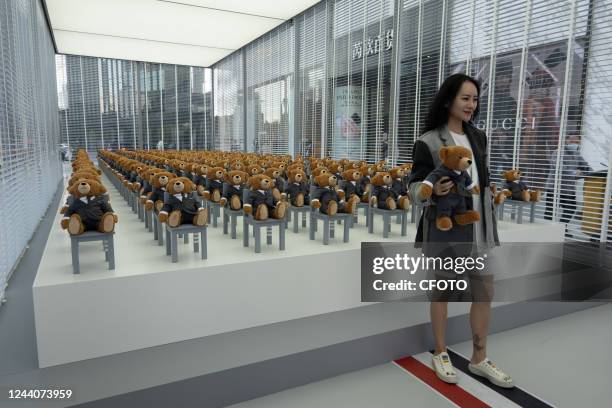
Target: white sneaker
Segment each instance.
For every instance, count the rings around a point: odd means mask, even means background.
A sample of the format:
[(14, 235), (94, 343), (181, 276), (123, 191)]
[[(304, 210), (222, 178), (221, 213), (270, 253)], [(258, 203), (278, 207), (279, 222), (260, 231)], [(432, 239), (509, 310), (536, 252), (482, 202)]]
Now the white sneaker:
[(458, 381), (457, 373), (455, 371), (449, 356), (447, 352), (442, 352), (437, 355), (433, 355), (432, 360), (432, 365), (435, 372), (438, 378), (445, 382), (453, 384), (457, 383)]
[(469, 371), (474, 374), (480, 376), (484, 377), (488, 379), (494, 384), (501, 387), (506, 388), (513, 388), (515, 385), (512, 378), (506, 374), (500, 369), (491, 361), (486, 357), (481, 363), (475, 364), (470, 363), (468, 366)]

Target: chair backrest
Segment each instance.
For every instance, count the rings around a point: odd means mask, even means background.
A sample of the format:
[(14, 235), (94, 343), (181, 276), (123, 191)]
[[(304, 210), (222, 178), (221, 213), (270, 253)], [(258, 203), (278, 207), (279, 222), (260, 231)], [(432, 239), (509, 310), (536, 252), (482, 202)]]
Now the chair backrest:
[(164, 191), (164, 199), (163, 197), (164, 204), (168, 203), (169, 201), (170, 194), (166, 191)]
[(226, 196), (229, 186), (230, 185), (226, 182), (223, 182), (222, 189), (222, 196)]
[(251, 189), (245, 188), (244, 188), (242, 192), (242, 198), (243, 202), (245, 202), (247, 201), (250, 190)]
[(309, 194), (311, 197), (314, 193), (317, 187), (315, 185), (311, 184), (309, 186)]

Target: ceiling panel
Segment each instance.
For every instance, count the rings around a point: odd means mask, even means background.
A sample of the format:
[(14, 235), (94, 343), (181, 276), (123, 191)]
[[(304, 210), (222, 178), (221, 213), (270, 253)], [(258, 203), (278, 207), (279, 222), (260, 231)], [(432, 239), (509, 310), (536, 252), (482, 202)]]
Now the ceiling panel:
[(229, 50), (188, 45), (176, 44), (153, 41), (102, 36), (84, 33), (77, 33), (56, 31), (55, 36), (58, 47), (61, 43), (60, 52), (66, 54), (82, 55), (98, 57), (122, 59), (153, 62), (197, 66), (209, 66), (233, 52), (233, 50)]
[(260, 36), (317, 2), (310, 0), (299, 0), (282, 2), (265, 0), (252, 1), (238, 0), (184, 0), (180, 1), (160, 0), (46, 0), (48, 12), (59, 52), (73, 54), (183, 64), (187, 61), (207, 61), (206, 63), (190, 64), (208, 66)]
[(225, 10), (260, 16), (265, 16), (287, 20), (312, 6), (321, 0), (287, 0), (283, 1), (273, 0), (254, 0), (250, 1), (246, 0), (179, 0), (175, 1), (169, 0), (159, 0), (166, 2), (188, 4), (203, 7)]

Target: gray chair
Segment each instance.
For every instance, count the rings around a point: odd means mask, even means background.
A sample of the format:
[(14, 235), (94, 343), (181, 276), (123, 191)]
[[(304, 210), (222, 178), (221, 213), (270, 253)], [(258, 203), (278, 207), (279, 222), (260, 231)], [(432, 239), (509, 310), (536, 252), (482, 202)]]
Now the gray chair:
[[(278, 238), (279, 244), (279, 250), (285, 250), (285, 238), (286, 220), (285, 218), (279, 219), (274, 219), (270, 218), (265, 220), (255, 220), (252, 214), (245, 213), (243, 216), (243, 247), (249, 247), (249, 226), (252, 226), (254, 231), (255, 249), (255, 253), (261, 253), (261, 228), (266, 227), (266, 241), (268, 245), (272, 245), (272, 227), (277, 226), (279, 234)], [(248, 188), (243, 190), (243, 202), (246, 202), (249, 192)]]
[[(237, 228), (237, 218), (240, 216), (244, 216), (244, 210), (233, 210), (229, 207), (229, 201), (223, 208), (223, 234), (228, 235), (228, 226), (231, 226), (231, 238), (236, 240), (237, 234), (236, 230)], [(227, 192), (229, 185), (228, 183), (223, 183), (223, 196), (225, 196)]]
[(79, 244), (83, 242), (102, 241), (105, 254), (105, 259), (108, 263), (108, 267), (111, 271), (115, 269), (114, 242), (114, 232), (108, 233), (104, 233), (96, 231), (87, 231), (79, 235), (71, 235), (71, 250), (72, 258), (73, 274), (80, 274), (79, 249)]
[(515, 220), (519, 224), (523, 224), (523, 213), (525, 208), (528, 208), (529, 212), (529, 222), (532, 223), (535, 221), (535, 211), (536, 201), (531, 201), (529, 202), (508, 198), (500, 204), (496, 206), (497, 216), (498, 220), (503, 221), (504, 217), (504, 209), (506, 205), (511, 206), (510, 212), (511, 220)]
[(383, 238), (388, 238), (389, 234), (391, 230), (391, 218), (395, 216), (395, 217), (399, 217), (401, 225), (401, 236), (406, 236), (407, 232), (407, 211), (399, 209), (392, 210), (382, 209), (373, 206), (372, 202), (374, 201), (370, 198), (368, 209), (369, 217), (368, 232), (372, 234), (374, 227), (374, 215), (378, 214), (382, 215), (383, 221)]
[[(349, 242), (349, 236), (353, 221), (353, 214), (343, 213), (338, 213), (332, 216), (320, 212), (320, 210), (310, 206), (310, 215), (309, 240), (315, 240), (316, 231), (318, 230), (318, 222), (319, 220), (323, 221), (323, 245), (329, 245), (329, 239), (335, 237), (335, 230), (334, 225), (337, 220), (338, 224), (343, 223), (343, 242)], [(310, 192), (311, 198), (316, 188), (316, 186), (311, 186)]]

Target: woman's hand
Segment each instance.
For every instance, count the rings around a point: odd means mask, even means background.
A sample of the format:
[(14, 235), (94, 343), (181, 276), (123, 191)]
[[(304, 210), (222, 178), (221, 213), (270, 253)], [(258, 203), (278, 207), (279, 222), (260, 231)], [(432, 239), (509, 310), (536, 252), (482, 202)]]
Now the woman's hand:
[(454, 183), (452, 182), (448, 176), (445, 176), (441, 178), (434, 184), (433, 189), (433, 194), (440, 196), (441, 196), (445, 195), (449, 193)]

